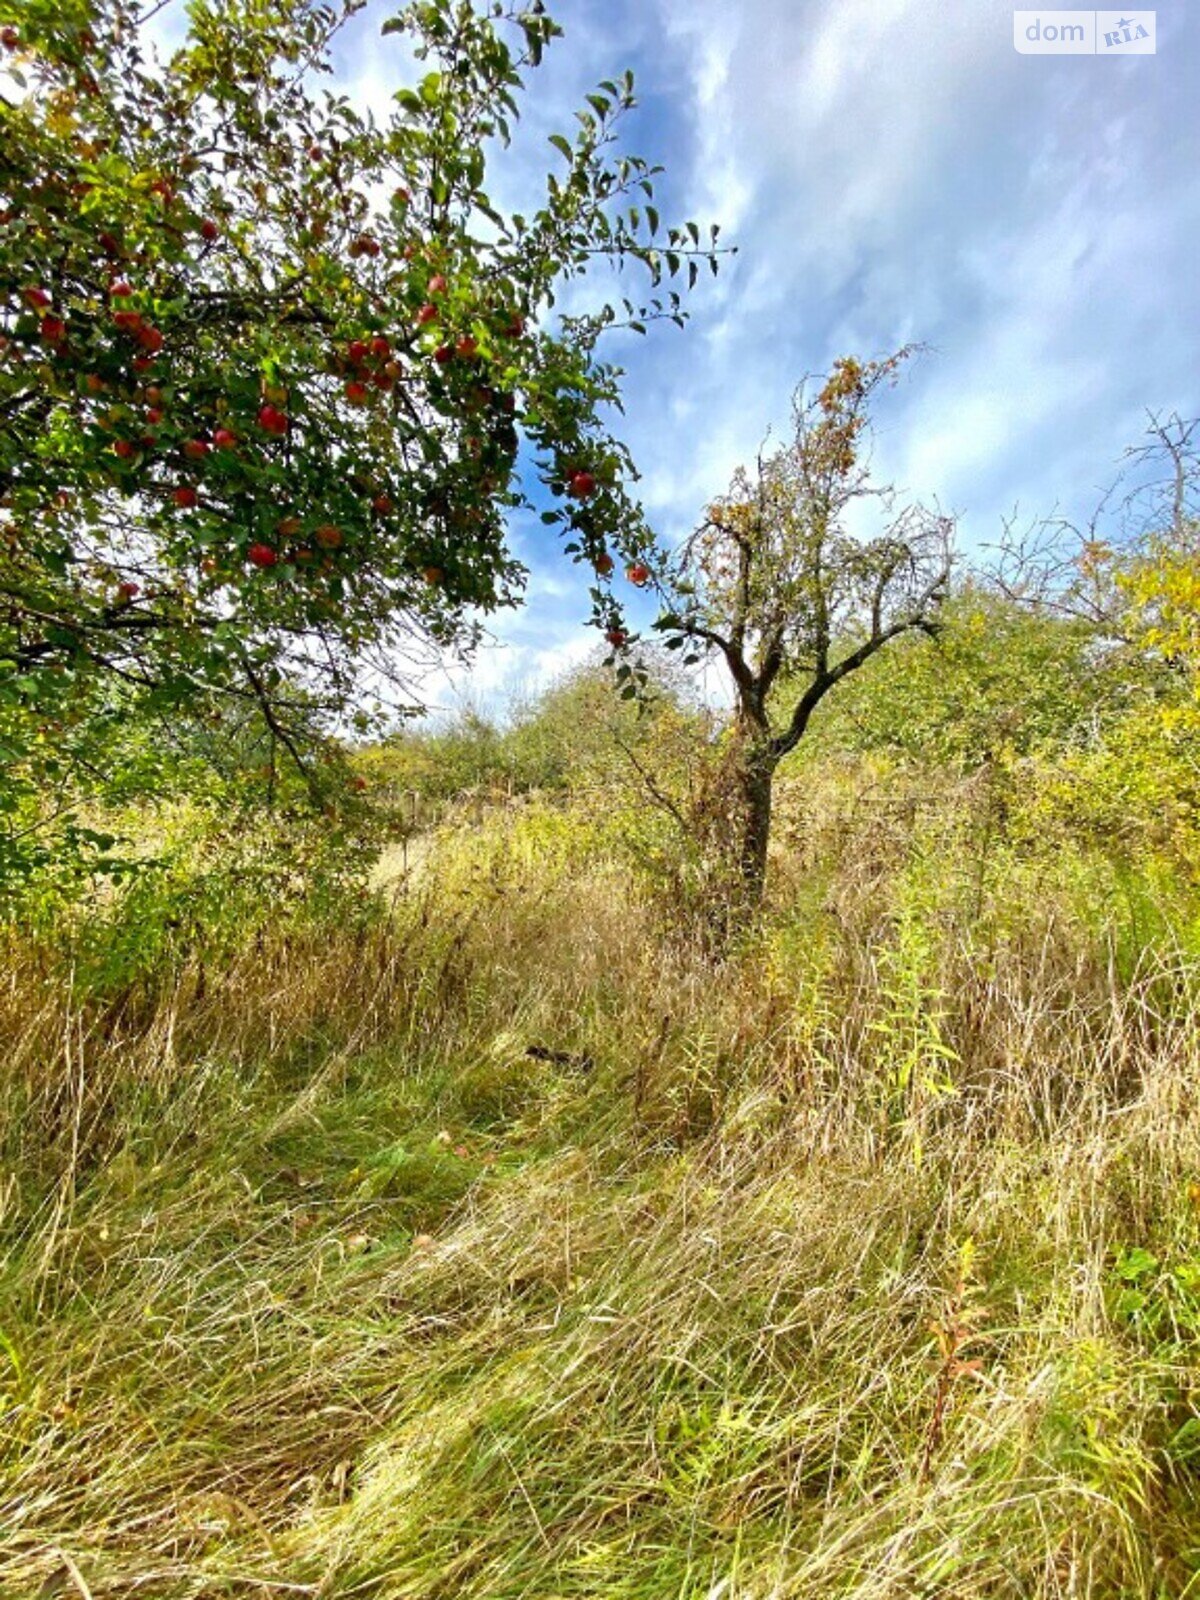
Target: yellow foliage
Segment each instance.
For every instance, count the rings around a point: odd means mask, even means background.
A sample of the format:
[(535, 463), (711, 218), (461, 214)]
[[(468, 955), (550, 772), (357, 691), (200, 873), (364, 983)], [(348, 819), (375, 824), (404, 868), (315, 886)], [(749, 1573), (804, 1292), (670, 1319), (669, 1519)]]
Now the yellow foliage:
[(1194, 693), (1200, 697), (1200, 529), (1188, 528), (1183, 535), (1155, 541), (1146, 553), (1120, 579), (1130, 599), (1141, 643), (1189, 670)]

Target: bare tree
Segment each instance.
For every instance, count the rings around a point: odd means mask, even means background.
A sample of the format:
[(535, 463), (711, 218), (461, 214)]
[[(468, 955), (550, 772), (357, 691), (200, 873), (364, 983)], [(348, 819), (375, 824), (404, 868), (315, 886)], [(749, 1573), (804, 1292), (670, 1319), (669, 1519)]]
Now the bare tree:
[(1144, 441), (1125, 450), (1118, 472), (1082, 521), (1054, 511), (1022, 521), (1015, 512), (1006, 522), (993, 554), (990, 576), (1006, 597), (1039, 611), (1087, 622), (1101, 638), (1129, 646), (1140, 626), (1127, 579), (1139, 564), (1172, 555), (1194, 561), (1200, 524), (1200, 419), (1149, 411)]
[[(670, 607), (656, 624), (671, 644), (719, 654), (733, 680), (735, 715), (728, 755), (732, 781), (732, 846), (745, 906), (757, 906), (765, 887), (774, 780), (780, 763), (804, 737), (816, 708), (830, 691), (899, 636), (914, 629), (932, 635), (951, 572), (952, 520), (914, 504), (897, 510), (891, 489), (873, 485), (866, 449), (870, 405), (880, 386), (891, 381), (912, 351), (907, 347), (880, 361), (839, 360), (814, 394), (807, 383), (794, 396), (792, 438), (774, 453), (760, 456), (753, 471), (739, 469), (728, 493), (712, 505), (663, 581)], [(881, 530), (865, 537), (849, 528), (850, 514), (865, 500), (874, 500), (883, 514)]]

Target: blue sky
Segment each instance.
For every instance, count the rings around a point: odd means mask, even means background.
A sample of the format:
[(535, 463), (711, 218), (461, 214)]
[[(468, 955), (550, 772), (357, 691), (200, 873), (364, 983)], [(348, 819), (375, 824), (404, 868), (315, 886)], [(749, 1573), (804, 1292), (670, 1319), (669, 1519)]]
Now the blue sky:
[[(739, 253), (693, 294), (687, 331), (661, 326), (609, 349), (627, 369), (625, 436), (642, 471), (641, 498), (656, 530), (674, 540), (774, 427), (785, 426), (795, 383), (843, 353), (878, 354), (915, 340), (932, 347), (881, 410), (875, 455), (881, 476), (959, 516), (961, 545), (969, 552), (998, 537), (1006, 513), (1085, 512), (1144, 428), (1146, 409), (1200, 411), (1200, 272), (1200, 169), (1195, 102), (1200, 79), (1200, 18), (1181, 0), (1157, 8), (1158, 54), (1125, 58), (1023, 56), (1014, 50), (1012, 7), (981, 0), (549, 0), (566, 33), (536, 75), (518, 150), (496, 189), (517, 200), (555, 159), (545, 135), (572, 127), (572, 112), (595, 81), (633, 69), (642, 103), (627, 124), (628, 147), (668, 168), (661, 185), (664, 218), (718, 221)], [(546, 679), (591, 652), (585, 581), (540, 527), (518, 524), (513, 537), (532, 570), (527, 607), (495, 624), (502, 647), (485, 651), (465, 682), (483, 704)], [(402, 64), (374, 35), (384, 11), (374, 4), (342, 47), (345, 88), (379, 104)], [(429, 687), (444, 702), (450, 683)]]

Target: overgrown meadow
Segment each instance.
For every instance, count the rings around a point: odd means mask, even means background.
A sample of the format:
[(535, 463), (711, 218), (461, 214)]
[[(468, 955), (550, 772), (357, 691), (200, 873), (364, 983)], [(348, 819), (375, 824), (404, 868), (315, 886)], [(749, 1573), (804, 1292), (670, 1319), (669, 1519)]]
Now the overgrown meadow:
[[(0, 1590), (15, 1596), (605, 1597), (758, 1600), (774, 1597), (1179, 1597), (1200, 1592), (1200, 1023), (1200, 753), (1190, 678), (1145, 652), (1097, 651), (1087, 630), (965, 588), (938, 639), (905, 641), (846, 685), (781, 772), (767, 900), (759, 916), (730, 927), (707, 822), (719, 808), (720, 720), (666, 678), (646, 709), (614, 699), (603, 671), (585, 671), (498, 723), (476, 716), (351, 751), (353, 804), (314, 816), (246, 749), (206, 791), (186, 761), (71, 817), (75, 849), (51, 849), (8, 896), (0, 993)], [(91, 871), (91, 836), (117, 838), (126, 872)]]

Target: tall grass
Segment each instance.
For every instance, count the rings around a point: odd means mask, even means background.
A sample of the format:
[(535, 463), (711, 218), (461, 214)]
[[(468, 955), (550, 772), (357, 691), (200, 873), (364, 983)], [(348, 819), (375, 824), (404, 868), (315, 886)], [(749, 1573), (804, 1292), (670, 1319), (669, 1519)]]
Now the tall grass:
[(1016, 853), (982, 828), (977, 798), (901, 805), (848, 778), (833, 798), (808, 787), (786, 799), (776, 896), (763, 925), (723, 951), (681, 922), (620, 854), (617, 830), (535, 808), (444, 832), (413, 867), (378, 923), (267, 934), (214, 967), (188, 956), (160, 986), (89, 999), (25, 942), (12, 942), (1, 982), (0, 1591), (18, 1596), (577, 1597), (1148, 1597), (1200, 1596), (1200, 1126), (1195, 909), (1185, 889), (1079, 852)]

